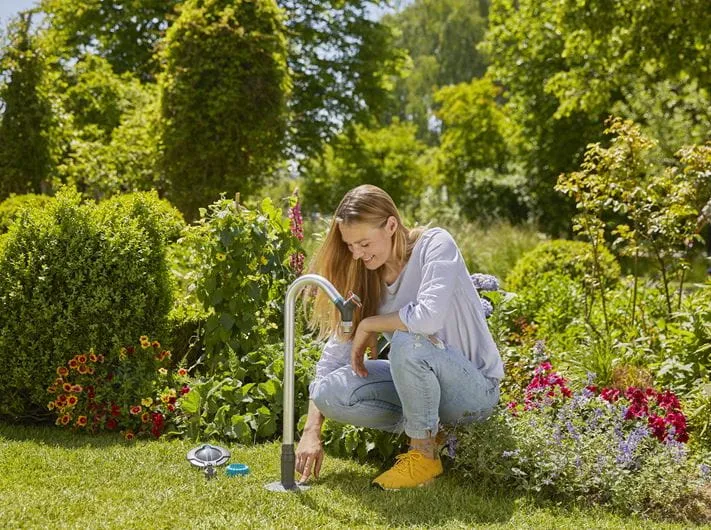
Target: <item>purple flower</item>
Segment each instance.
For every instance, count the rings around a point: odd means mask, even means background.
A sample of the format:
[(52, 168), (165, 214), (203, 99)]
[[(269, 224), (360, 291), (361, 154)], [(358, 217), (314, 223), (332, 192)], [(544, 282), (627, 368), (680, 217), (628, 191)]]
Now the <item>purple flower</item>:
[(504, 458), (508, 458), (516, 456), (518, 456), (519, 452), (518, 450), (515, 450), (511, 451), (505, 451), (502, 453), (502, 457)]
[(487, 318), (493, 313), (494, 309), (494, 308), (491, 302), (486, 298), (482, 297), (481, 300), (482, 305), (485, 318)]
[(702, 463), (699, 470), (700, 472), (701, 477), (705, 479), (706, 478), (711, 474), (711, 468), (707, 465), (708, 464)]
[(545, 341), (541, 340), (537, 340), (534, 345), (533, 348), (533, 353), (534, 353), (536, 357), (543, 357), (545, 354)]
[(495, 276), (486, 274), (479, 273), (471, 274), (471, 279), (474, 286), (477, 290), (488, 291), (498, 291), (500, 287), (498, 279)]

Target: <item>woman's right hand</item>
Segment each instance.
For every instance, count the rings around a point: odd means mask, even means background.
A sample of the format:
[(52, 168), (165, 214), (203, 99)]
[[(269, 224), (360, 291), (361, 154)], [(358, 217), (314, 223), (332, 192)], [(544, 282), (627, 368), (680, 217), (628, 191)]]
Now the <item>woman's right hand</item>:
[(296, 459), (295, 465), (296, 471), (301, 474), (300, 482), (306, 482), (311, 475), (313, 469), (314, 478), (318, 478), (324, 457), (324, 452), (320, 438), (317, 433), (305, 431), (299, 442), (295, 453)]

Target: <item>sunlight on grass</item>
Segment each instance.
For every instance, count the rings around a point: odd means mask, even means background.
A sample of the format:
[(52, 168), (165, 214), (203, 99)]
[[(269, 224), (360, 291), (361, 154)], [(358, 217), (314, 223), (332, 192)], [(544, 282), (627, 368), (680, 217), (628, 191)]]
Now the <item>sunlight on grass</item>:
[(183, 440), (123, 442), (116, 436), (84, 436), (49, 428), (0, 426), (0, 510), (3, 527), (151, 528), (294, 527), (376, 527), (407, 526), (449, 528), (640, 528), (672, 528), (669, 524), (659, 525), (633, 518), (621, 518), (602, 510), (538, 505), (532, 499), (501, 491), (487, 491), (452, 476), (445, 476), (430, 487), (400, 492), (383, 492), (370, 487), (370, 480), (379, 472), (376, 467), (336, 458), (327, 458), (321, 478), (309, 491), (299, 494), (280, 494), (267, 491), (264, 485), (279, 478), (279, 443), (251, 447), (229, 446), (232, 454), (231, 462), (247, 463), (253, 472), (246, 477), (227, 478), (222, 467), (216, 480), (206, 481), (199, 470), (187, 463), (186, 454), (196, 443)]

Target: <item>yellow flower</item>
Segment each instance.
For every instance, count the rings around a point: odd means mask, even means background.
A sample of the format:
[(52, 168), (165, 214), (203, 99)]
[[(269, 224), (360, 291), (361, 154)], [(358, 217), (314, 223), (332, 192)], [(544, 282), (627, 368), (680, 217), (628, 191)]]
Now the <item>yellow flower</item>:
[(142, 342), (148, 342), (149, 340), (148, 336), (143, 335), (143, 336), (140, 337), (139, 341)]
[(143, 349), (146, 349), (150, 347), (151, 345), (152, 344), (148, 341), (141, 341), (141, 343), (140, 344)]
[(222, 253), (217, 253), (216, 255), (216, 259), (219, 261), (225, 261), (226, 259), (226, 254)]
[(167, 375), (167, 369), (163, 368), (159, 368), (158, 372), (162, 375)]
[(49, 410), (53, 410), (54, 409), (56, 405), (54, 401), (50, 401), (47, 406), (47, 407)]
[(150, 398), (145, 398), (141, 400), (141, 404), (145, 407), (148, 408), (153, 404), (153, 400)]
[(264, 256), (262, 256), (260, 261), (262, 265), (266, 265), (268, 262), (267, 258)]

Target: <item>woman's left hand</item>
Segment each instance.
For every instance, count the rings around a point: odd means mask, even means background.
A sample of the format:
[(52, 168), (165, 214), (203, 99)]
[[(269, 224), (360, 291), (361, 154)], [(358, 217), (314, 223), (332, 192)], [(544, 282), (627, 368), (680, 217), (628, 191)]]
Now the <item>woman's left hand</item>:
[(377, 359), (378, 355), (377, 346), (377, 342), (378, 332), (370, 332), (366, 330), (364, 324), (363, 320), (358, 327), (352, 341), (351, 360), (352, 369), (359, 377), (367, 377), (368, 372), (364, 364), (364, 355), (367, 348), (370, 348), (369, 355), (369, 359)]

